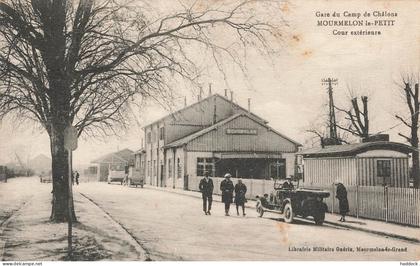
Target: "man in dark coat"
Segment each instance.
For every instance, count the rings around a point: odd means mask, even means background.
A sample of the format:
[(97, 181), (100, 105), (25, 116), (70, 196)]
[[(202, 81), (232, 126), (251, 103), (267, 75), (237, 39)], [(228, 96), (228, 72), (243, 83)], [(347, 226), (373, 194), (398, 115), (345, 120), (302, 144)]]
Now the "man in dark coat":
[(234, 189), (235, 191), (235, 199), (237, 214), (239, 217), (239, 206), (241, 206), (243, 215), (243, 216), (247, 215), (245, 213), (245, 202), (247, 202), (245, 195), (247, 191), (247, 187), (246, 186), (242, 181), (241, 179), (238, 179), (238, 183), (236, 184)]
[(229, 213), (230, 205), (231, 204), (233, 200), (233, 196), (234, 186), (232, 181), (230, 180), (231, 176), (228, 172), (224, 177), (226, 178), (221, 182), (220, 187), (220, 189), (222, 193), (222, 201), (225, 205), (225, 215), (229, 217)]
[(207, 171), (204, 178), (200, 180), (199, 186), (199, 190), (200, 190), (202, 194), (203, 206), (203, 210), (206, 215), (211, 215), (210, 210), (211, 210), (212, 202), (212, 196), (214, 187), (212, 179), (209, 177), (209, 173)]
[(345, 222), (345, 216), (348, 211), (349, 213), (349, 205), (347, 197), (347, 192), (345, 186), (340, 182), (336, 181), (335, 184), (337, 186), (336, 191), (336, 197), (339, 201), (339, 209), (341, 217), (339, 221), (344, 222)]
[(286, 181), (283, 183), (282, 188), (285, 189), (293, 190), (294, 188), (294, 186), (291, 180), (291, 178), (289, 175), (287, 178), (286, 176)]

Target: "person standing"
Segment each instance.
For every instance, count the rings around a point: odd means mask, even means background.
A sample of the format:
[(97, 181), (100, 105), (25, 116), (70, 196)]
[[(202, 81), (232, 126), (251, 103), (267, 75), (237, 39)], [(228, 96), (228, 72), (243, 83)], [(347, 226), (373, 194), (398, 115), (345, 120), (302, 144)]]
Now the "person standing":
[(75, 174), (76, 173), (75, 177), (76, 185), (79, 185), (79, 178), (80, 176), (78, 172), (76, 170)]
[(231, 176), (228, 172), (224, 177), (226, 178), (221, 182), (220, 187), (220, 189), (222, 193), (222, 201), (225, 205), (225, 216), (229, 216), (229, 214), (230, 204), (231, 204), (233, 200), (233, 196), (234, 186), (232, 181), (230, 180)]
[(349, 205), (347, 197), (347, 192), (345, 187), (341, 182), (337, 181), (335, 183), (336, 187), (337, 185), (336, 192), (336, 197), (339, 201), (339, 209), (341, 217), (338, 221), (345, 222), (345, 217), (346, 215), (349, 211)]
[(247, 191), (247, 187), (246, 186), (242, 181), (241, 179), (238, 179), (238, 183), (236, 184), (234, 189), (235, 191), (235, 199), (237, 215), (239, 216), (239, 206), (243, 207), (242, 208), (242, 213), (244, 217), (245, 215), (245, 204), (247, 201), (245, 196)]
[(207, 215), (211, 215), (211, 212), (210, 212), (212, 204), (212, 196), (214, 187), (212, 179), (209, 177), (209, 173), (207, 171), (204, 178), (200, 180), (199, 186), (199, 190), (200, 190), (202, 194), (203, 206), (203, 210), (206, 216)]
[(287, 180), (283, 183), (282, 188), (285, 189), (292, 190), (294, 189), (294, 185), (293, 185), (291, 176), (287, 176), (286, 179)]

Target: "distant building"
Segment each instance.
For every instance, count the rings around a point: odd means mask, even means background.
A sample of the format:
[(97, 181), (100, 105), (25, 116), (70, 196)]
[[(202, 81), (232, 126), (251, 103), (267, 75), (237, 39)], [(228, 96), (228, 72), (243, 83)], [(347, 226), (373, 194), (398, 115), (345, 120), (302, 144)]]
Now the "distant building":
[[(128, 172), (129, 164), (134, 162), (134, 152), (128, 149), (124, 149), (117, 152), (108, 154), (98, 158), (90, 162), (97, 165), (97, 180), (105, 183), (108, 179), (108, 175), (113, 171), (120, 172)], [(91, 172), (94, 172), (94, 169), (90, 169)]]
[(43, 154), (39, 154), (28, 162), (28, 168), (33, 170), (35, 174), (47, 174), (51, 172), (52, 163), (51, 158)]
[(297, 154), (303, 157), (304, 179), (304, 183), (308, 184), (331, 185), (336, 179), (347, 185), (374, 186), (381, 186), (386, 185), (394, 187), (409, 187), (409, 154), (415, 149), (404, 144), (386, 141), (374, 141), (344, 145), (325, 146), (324, 148), (313, 148), (301, 151)]
[(214, 94), (180, 110), (170, 114), (144, 127), (145, 137), (145, 145), (143, 150), (137, 154), (138, 162), (146, 177), (146, 183), (150, 185), (189, 189), (196, 189), (195, 185), (198, 179), (202, 177), (207, 170), (212, 177), (220, 177), (229, 172), (234, 177), (253, 179), (283, 178), (294, 173), (295, 154), (300, 144), (285, 136), (267, 125), (268, 122), (248, 110), (217, 94)]

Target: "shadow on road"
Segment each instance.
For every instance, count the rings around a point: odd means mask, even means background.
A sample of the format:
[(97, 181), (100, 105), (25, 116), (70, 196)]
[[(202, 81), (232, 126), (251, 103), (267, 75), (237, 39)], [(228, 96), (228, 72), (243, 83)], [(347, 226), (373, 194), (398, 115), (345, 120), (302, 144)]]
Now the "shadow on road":
[(350, 224), (348, 223), (352, 224), (365, 225), (367, 224), (365, 222), (355, 221), (346, 221), (342, 223), (345, 224)]
[[(326, 224), (320, 225), (316, 225), (312, 220), (301, 218), (295, 218), (293, 222), (293, 224), (297, 225), (301, 225), (308, 226), (329, 228), (333, 229), (342, 230), (349, 230), (346, 228), (342, 228), (337, 226)], [(278, 222), (286, 223), (283, 218), (273, 218), (269, 217), (271, 218), (266, 218), (264, 219), (269, 219)]]

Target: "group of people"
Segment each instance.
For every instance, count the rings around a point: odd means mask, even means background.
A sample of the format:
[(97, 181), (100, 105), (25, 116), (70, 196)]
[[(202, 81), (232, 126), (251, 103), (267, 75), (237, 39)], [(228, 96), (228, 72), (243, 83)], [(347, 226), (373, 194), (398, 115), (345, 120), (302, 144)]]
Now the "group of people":
[[(220, 187), (222, 194), (222, 201), (225, 206), (225, 215), (229, 217), (230, 205), (234, 202), (236, 205), (236, 210), (239, 217), (239, 208), (241, 207), (243, 216), (246, 216), (245, 210), (246, 196), (247, 188), (245, 184), (239, 178), (237, 184), (233, 185), (231, 178), (231, 176), (228, 172), (224, 177), (225, 179), (221, 182)], [(200, 181), (199, 185), (199, 189), (202, 193), (203, 205), (203, 210), (206, 215), (211, 215), (212, 198), (214, 186), (212, 180), (209, 176), (209, 174), (207, 171), (204, 178)]]
[[(247, 188), (240, 178), (235, 186), (231, 180), (231, 176), (228, 172), (224, 177), (225, 178), (220, 185), (220, 190), (222, 194), (222, 201), (225, 206), (225, 215), (229, 217), (230, 205), (234, 202), (236, 205), (236, 212), (239, 217), (239, 208), (241, 207), (243, 216), (245, 216), (245, 204), (247, 201), (246, 196)], [(206, 171), (204, 178), (200, 180), (199, 189), (202, 192), (203, 208), (205, 215), (211, 215), (211, 210), (213, 198), (213, 193), (214, 187), (213, 180), (209, 177), (209, 173)], [(341, 216), (340, 221), (345, 223), (345, 217), (349, 210), (349, 205), (347, 197), (347, 192), (345, 186), (341, 182), (337, 181), (335, 182), (336, 188), (336, 197), (339, 201), (339, 208)], [(293, 183), (291, 181), (291, 177), (288, 177), (282, 187), (285, 189), (294, 189)], [(268, 205), (268, 194), (264, 194), (264, 198), (260, 200)]]

